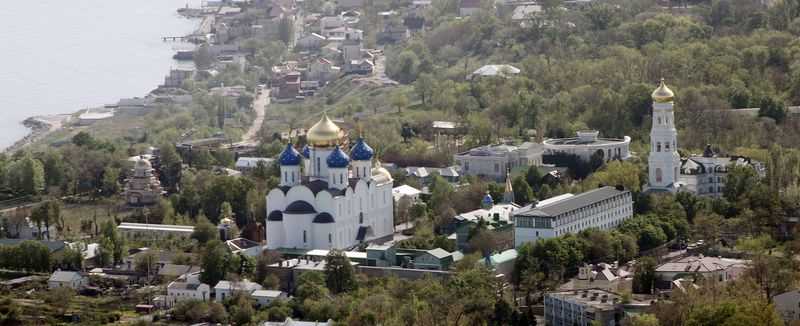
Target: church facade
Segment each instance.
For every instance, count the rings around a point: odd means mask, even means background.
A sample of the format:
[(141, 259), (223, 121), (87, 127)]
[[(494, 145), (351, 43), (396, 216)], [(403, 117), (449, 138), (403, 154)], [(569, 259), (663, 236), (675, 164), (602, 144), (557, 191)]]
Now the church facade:
[(279, 158), (281, 179), (279, 187), (271, 190), (266, 197), (267, 216), (266, 225), (267, 247), (271, 249), (284, 248), (313, 249), (346, 249), (368, 241), (378, 241), (391, 238), (394, 228), (392, 189), (393, 181), (391, 174), (374, 159), (374, 150), (360, 137), (347, 154), (348, 140), (347, 133), (325, 116), (307, 132), (308, 145), (299, 152), (290, 142)]

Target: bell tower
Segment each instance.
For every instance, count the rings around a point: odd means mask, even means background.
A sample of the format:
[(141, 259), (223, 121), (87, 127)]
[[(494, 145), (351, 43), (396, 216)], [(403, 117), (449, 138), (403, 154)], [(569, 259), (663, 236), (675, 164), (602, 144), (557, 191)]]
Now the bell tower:
[(649, 178), (648, 185), (650, 190), (658, 190), (674, 192), (677, 188), (676, 184), (679, 178), (680, 158), (677, 149), (677, 132), (674, 122), (674, 93), (667, 86), (662, 78), (659, 86), (651, 95), (653, 100), (652, 121), (652, 126), (650, 136), (650, 143), (651, 147), (648, 159), (648, 168)]

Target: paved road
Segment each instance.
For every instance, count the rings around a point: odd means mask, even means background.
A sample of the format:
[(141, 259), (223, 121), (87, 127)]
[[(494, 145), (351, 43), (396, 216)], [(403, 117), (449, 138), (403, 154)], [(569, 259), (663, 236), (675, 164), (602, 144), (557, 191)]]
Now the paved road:
[(248, 131), (243, 136), (242, 141), (234, 145), (237, 146), (255, 146), (259, 144), (259, 141), (257, 137), (263, 123), (267, 106), (270, 104), (270, 91), (266, 89), (261, 91), (261, 95), (257, 96), (253, 103), (254, 109), (256, 112), (256, 117)]

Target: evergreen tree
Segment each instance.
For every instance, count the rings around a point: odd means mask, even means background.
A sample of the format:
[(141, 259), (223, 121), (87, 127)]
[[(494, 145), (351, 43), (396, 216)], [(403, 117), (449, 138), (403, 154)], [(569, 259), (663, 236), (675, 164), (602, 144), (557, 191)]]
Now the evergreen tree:
[(204, 283), (208, 284), (213, 287), (221, 280), (225, 279), (226, 274), (228, 269), (227, 266), (230, 260), (230, 255), (227, 249), (221, 241), (215, 239), (207, 243), (204, 251), (203, 251), (201, 267), (202, 267), (202, 271), (200, 275), (200, 280)]
[(331, 250), (326, 258), (325, 275), (326, 285), (331, 292), (335, 294), (348, 291), (353, 290), (357, 287), (354, 270), (349, 260), (341, 250)]

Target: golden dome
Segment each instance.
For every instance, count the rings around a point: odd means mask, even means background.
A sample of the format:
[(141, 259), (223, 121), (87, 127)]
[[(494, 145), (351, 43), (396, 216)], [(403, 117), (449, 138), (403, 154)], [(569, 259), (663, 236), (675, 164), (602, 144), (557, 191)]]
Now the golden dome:
[(651, 96), (654, 102), (659, 103), (669, 103), (673, 102), (674, 96), (673, 92), (665, 83), (664, 79), (662, 77), (659, 87), (652, 92)]
[(332, 121), (328, 117), (325, 112), (322, 119), (311, 127), (306, 134), (307, 143), (315, 147), (327, 147), (339, 145), (341, 140), (345, 137), (344, 131)]
[(394, 180), (391, 174), (387, 169), (383, 168), (379, 160), (375, 159), (372, 171), (373, 180), (374, 180), (380, 184), (391, 182)]

